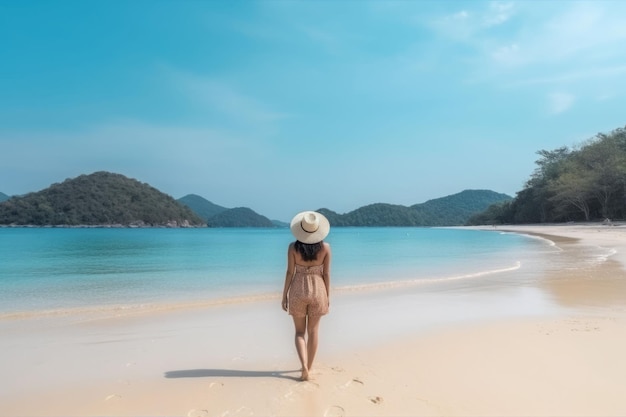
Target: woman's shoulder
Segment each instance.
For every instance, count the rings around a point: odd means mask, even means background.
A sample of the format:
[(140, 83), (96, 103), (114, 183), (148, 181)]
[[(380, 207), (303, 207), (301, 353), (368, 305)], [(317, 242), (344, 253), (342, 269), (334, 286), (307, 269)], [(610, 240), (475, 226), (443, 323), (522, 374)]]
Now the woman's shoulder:
[(329, 243), (324, 242), (319, 252), (322, 257), (325, 258), (330, 255), (332, 255), (331, 247)]

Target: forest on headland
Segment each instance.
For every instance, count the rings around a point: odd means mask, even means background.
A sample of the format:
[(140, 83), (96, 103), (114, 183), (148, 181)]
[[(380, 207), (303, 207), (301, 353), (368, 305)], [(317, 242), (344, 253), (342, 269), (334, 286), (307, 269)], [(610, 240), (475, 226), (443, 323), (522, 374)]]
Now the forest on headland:
[(171, 197), (146, 184), (119, 174), (104, 172), (98, 172), (88, 175), (83, 175), (54, 184), (43, 190), (12, 198), (0, 203), (0, 224), (10, 225), (57, 226), (99, 226), (152, 227), (156, 226), (169, 227), (187, 227), (204, 225), (203, 221), (187, 207), (180, 204)]
[(517, 192), (514, 199), (490, 206), (487, 210), (470, 218), (467, 225), (503, 224), (553, 223), (575, 221), (610, 221), (626, 219), (626, 128), (618, 128), (607, 134), (601, 133), (575, 147), (562, 147), (552, 150), (541, 150), (537, 152), (540, 158), (536, 162), (537, 166), (521, 191)]

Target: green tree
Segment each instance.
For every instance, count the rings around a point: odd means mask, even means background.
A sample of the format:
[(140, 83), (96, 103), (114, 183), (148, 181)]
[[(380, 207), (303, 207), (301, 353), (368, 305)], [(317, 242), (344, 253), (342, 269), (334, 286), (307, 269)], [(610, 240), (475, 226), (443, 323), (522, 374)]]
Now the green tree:
[(568, 147), (561, 147), (552, 151), (544, 150), (536, 151), (541, 158), (535, 161), (537, 167), (525, 185), (524, 189), (518, 193), (513, 204), (512, 223), (528, 223), (553, 221), (554, 204), (551, 199), (554, 195), (554, 191), (550, 185), (552, 181), (555, 181), (563, 170), (563, 165), (572, 153)]
[(592, 193), (600, 206), (600, 215), (605, 218), (613, 218), (619, 208), (619, 202), (623, 200), (626, 183), (626, 136), (621, 129), (608, 135), (600, 134), (582, 148), (577, 156), (580, 164), (586, 168), (585, 174), (591, 176), (592, 186)]
[(582, 213), (585, 221), (590, 221), (590, 200), (594, 194), (594, 188), (596, 181), (594, 172), (583, 166), (575, 161), (570, 161), (563, 165), (563, 172), (557, 177), (549, 182), (548, 188), (553, 194), (549, 200), (555, 204), (555, 214), (561, 219), (569, 219), (570, 210), (573, 206)]

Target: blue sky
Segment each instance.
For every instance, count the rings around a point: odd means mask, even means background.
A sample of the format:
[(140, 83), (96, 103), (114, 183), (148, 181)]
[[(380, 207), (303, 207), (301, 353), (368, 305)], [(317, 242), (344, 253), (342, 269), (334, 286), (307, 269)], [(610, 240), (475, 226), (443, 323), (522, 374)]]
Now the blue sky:
[(103, 170), (120, 173), (147, 183), (176, 198), (193, 192), (226, 207), (246, 206), (272, 219), (289, 220), (297, 211), (324, 207), (343, 213), (371, 203), (415, 204), (469, 189), (489, 189), (514, 195), (534, 171), (537, 150), (576, 145), (596, 134), (626, 125), (626, 2), (618, 1), (294, 1), (20, 1), (0, 0), (0, 191), (10, 195), (24, 194), (76, 176)]

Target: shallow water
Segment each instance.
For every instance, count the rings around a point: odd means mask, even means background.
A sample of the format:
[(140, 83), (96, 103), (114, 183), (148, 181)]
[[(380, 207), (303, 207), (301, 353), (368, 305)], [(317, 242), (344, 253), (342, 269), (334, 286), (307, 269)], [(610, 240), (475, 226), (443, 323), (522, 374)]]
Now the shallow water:
[[(190, 303), (280, 293), (284, 280), (287, 246), (292, 239), (288, 229), (132, 229), (0, 228), (0, 315), (9, 316), (18, 312), (33, 312), (100, 309), (110, 307), (129, 308), (150, 304)], [(519, 285), (525, 280), (537, 280), (537, 269), (546, 266), (545, 257), (558, 257), (558, 249), (548, 241), (515, 234), (463, 229), (427, 228), (334, 228), (327, 239), (333, 249), (332, 287), (343, 291), (409, 285), (444, 285), (479, 286), (491, 283)]]

